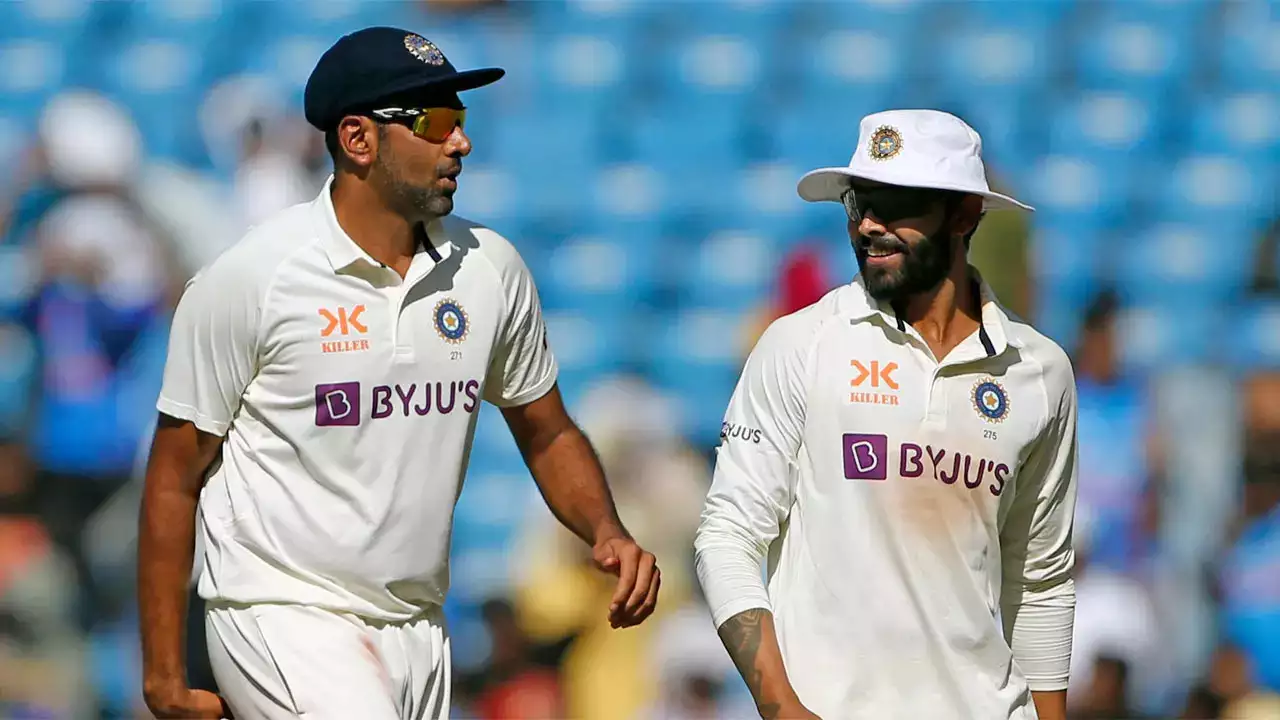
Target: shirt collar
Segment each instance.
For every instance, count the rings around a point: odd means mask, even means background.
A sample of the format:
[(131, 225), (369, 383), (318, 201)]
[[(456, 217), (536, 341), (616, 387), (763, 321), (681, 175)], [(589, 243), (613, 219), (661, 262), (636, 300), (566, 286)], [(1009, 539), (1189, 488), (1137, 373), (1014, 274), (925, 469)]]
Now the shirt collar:
[[(377, 268), (383, 267), (381, 263), (373, 258), (351, 238), (339, 224), (333, 204), (331, 192), (334, 177), (330, 175), (312, 206), (316, 217), (324, 251), (335, 272), (340, 272), (358, 262)], [(451, 253), (451, 246), (441, 220), (437, 218), (429, 222), (426, 228), (426, 242), (422, 250), (429, 254), (437, 264)]]
[[(1011, 332), (1010, 320), (990, 287), (975, 267), (969, 266), (970, 278), (978, 284), (980, 301), (982, 307), (980, 331), (986, 345), (989, 340), (988, 357), (1000, 356), (1008, 347), (1021, 348), (1022, 344)], [(889, 326), (903, 329), (901, 321), (889, 303), (874, 299), (867, 290), (862, 275), (858, 274), (851, 284), (854, 290), (850, 295), (848, 310), (850, 318), (856, 323), (879, 315)]]

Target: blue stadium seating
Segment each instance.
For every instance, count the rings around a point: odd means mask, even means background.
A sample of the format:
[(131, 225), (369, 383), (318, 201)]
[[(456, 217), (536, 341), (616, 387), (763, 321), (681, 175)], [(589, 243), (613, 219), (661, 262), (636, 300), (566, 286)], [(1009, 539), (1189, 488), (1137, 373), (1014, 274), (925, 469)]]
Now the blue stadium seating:
[(1210, 152), (1219, 152), (1252, 157), (1274, 161), (1280, 153), (1280, 102), (1274, 92), (1252, 91), (1254, 92), (1227, 93), (1204, 96), (1196, 100), (1191, 124), (1190, 139), (1192, 146)]
[(1065, 217), (1070, 216), (1077, 222), (1104, 224), (1119, 222), (1129, 208), (1133, 170), (1125, 157), (1102, 158), (1089, 155), (1046, 155), (1037, 160), (1026, 179), (1026, 201), (1040, 210)]
[(1223, 340), (1229, 331), (1233, 338), (1235, 331), (1222, 322), (1221, 312), (1218, 308), (1194, 298), (1183, 297), (1180, 301), (1164, 304), (1144, 304), (1132, 305), (1123, 311), (1118, 334), (1124, 341), (1120, 347), (1122, 367), (1130, 372), (1145, 373), (1158, 368), (1166, 370), (1183, 366), (1207, 364), (1221, 361)]
[(747, 350), (744, 322), (748, 319), (746, 313), (694, 307), (686, 307), (673, 314), (651, 318), (645, 337), (651, 375), (658, 386), (670, 393), (679, 408), (680, 416), (673, 424), (687, 437), (700, 444), (713, 444), (718, 436), (719, 425)]
[(80, 40), (95, 20), (93, 0), (47, 0), (43, 2), (0, 2), (0, 27), (6, 37), (70, 42)]
[(1130, 299), (1140, 303), (1173, 305), (1188, 297), (1193, 297), (1206, 304), (1220, 303), (1235, 299), (1244, 289), (1244, 280), (1253, 260), (1254, 236), (1232, 231), (1202, 222), (1198, 225), (1168, 225), (1155, 227), (1122, 239), (1107, 254), (1117, 258), (1117, 280)]
[(1189, 156), (1175, 162), (1155, 185), (1161, 188), (1159, 214), (1165, 219), (1182, 222), (1211, 222), (1224, 227), (1224, 231), (1253, 231), (1275, 211), (1276, 167), (1263, 156), (1207, 154)]
[(42, 103), (55, 91), (73, 81), (63, 43), (55, 39), (28, 38), (0, 35), (0, 101), (5, 106), (27, 116), (34, 116)]
[(1144, 92), (1106, 91), (1088, 91), (1062, 98), (1044, 115), (1049, 125), (1048, 144), (1051, 151), (1079, 153), (1086, 156), (1147, 155), (1159, 150), (1166, 136), (1165, 117), (1161, 110), (1161, 97), (1149, 90)]
[(1207, 19), (1209, 4), (1200, 0), (1185, 2), (1122, 2), (1093, 4), (1091, 22), (1087, 30), (1080, 33), (1073, 45), (1078, 80), (1083, 87), (1095, 89), (1132, 90), (1154, 87), (1166, 88), (1193, 78), (1204, 49), (1200, 43), (1202, 23)]
[(1280, 365), (1280, 303), (1273, 301), (1249, 303), (1243, 306), (1242, 310), (1234, 316), (1237, 322), (1233, 323), (1233, 342), (1228, 345), (1229, 359), (1236, 367), (1243, 369), (1275, 368)]
[(545, 259), (539, 262), (539, 291), (547, 308), (573, 310), (595, 314), (611, 313), (620, 314), (651, 297), (656, 281), (656, 265), (660, 260), (654, 238), (638, 237), (601, 228), (598, 232), (590, 232), (570, 238), (550, 250)]
[(1280, 84), (1280, 17), (1276, 16), (1274, 3), (1262, 1), (1225, 3), (1226, 20), (1222, 41), (1218, 43), (1219, 81), (1223, 87), (1234, 90), (1253, 90), (1273, 92)]
[(1014, 15), (994, 22), (976, 17), (952, 27), (941, 37), (941, 49), (938, 66), (940, 82), (962, 95), (970, 95), (984, 91), (1038, 87), (1044, 84), (1053, 71), (1054, 47), (1050, 41), (1052, 25), (1046, 16), (1036, 15), (1019, 17)]

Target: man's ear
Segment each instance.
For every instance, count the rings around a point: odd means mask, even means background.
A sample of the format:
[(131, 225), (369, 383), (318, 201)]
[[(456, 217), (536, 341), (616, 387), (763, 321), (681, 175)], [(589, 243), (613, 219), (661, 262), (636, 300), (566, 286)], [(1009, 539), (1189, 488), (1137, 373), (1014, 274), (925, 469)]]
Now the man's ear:
[(346, 162), (357, 168), (366, 169), (372, 166), (377, 156), (380, 137), (377, 131), (377, 124), (368, 118), (356, 116), (346, 116), (340, 122), (337, 128), (338, 147)]

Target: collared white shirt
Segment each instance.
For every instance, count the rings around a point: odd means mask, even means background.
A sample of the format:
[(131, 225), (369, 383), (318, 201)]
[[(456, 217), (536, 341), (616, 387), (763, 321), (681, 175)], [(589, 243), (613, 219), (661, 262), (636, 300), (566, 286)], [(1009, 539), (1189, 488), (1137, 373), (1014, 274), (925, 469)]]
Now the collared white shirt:
[[(773, 322), (753, 350), (728, 408), (714, 476), (696, 541), (697, 568), (716, 625), (749, 608), (771, 608), (789, 679), (808, 708), (825, 718), (1034, 718), (1029, 690), (1064, 687), (1073, 597), (1071, 531), (1075, 491), (1075, 388), (1069, 359), (1059, 347), (1026, 324), (1009, 317), (982, 284), (981, 328), (939, 362), (915, 330), (868, 296), (860, 277), (809, 307)], [(1046, 605), (1057, 626), (1048, 647), (1032, 605)], [(767, 557), (767, 585), (761, 582), (761, 561)]]
[(158, 410), (226, 439), (199, 499), (199, 531), (206, 553), (198, 591), (211, 601), (299, 603), (389, 620), (408, 619), (445, 600), (453, 508), (465, 473), (481, 399), (501, 407), (528, 403), (548, 393), (558, 378), (532, 277), (515, 248), (496, 232), (452, 215), (431, 223), (404, 279), (366, 254), (338, 225), (330, 195), (331, 178), (315, 201), (287, 209), (256, 228), (191, 280), (176, 310)]

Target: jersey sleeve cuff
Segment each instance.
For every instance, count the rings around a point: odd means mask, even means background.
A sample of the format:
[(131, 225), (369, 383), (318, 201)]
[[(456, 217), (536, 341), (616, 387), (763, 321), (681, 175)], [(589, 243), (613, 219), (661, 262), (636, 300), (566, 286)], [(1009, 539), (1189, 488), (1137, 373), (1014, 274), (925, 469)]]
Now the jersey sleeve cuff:
[(713, 623), (717, 629), (734, 616), (745, 611), (755, 609), (761, 609), (772, 612), (771, 604), (766, 597), (748, 595), (736, 598), (712, 610)]
[(177, 419), (191, 422), (198, 429), (206, 433), (220, 437), (225, 436), (230, 424), (228, 421), (221, 421), (201, 413), (197, 409), (162, 396), (157, 400), (156, 407), (159, 412)]
[(499, 407), (514, 407), (528, 404), (540, 399), (551, 391), (558, 379), (558, 366), (553, 366), (550, 372), (538, 383), (532, 387), (510, 398), (501, 398), (493, 404)]

